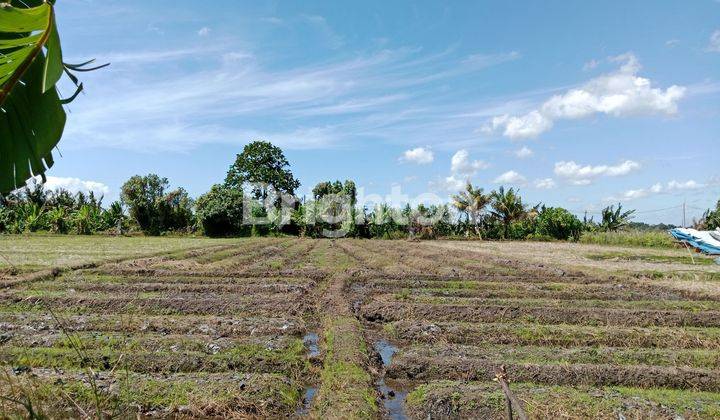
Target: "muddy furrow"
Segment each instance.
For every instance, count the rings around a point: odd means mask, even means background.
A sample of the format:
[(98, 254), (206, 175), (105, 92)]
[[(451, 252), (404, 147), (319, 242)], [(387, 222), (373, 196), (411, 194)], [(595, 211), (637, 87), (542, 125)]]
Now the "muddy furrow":
[(419, 380), (450, 379), (472, 381), (491, 381), (501, 364), (505, 364), (509, 377), (518, 382), (529, 382), (553, 385), (631, 386), (653, 388), (689, 389), (707, 391), (720, 391), (720, 372), (702, 369), (647, 366), (636, 365), (632, 366), (577, 364), (564, 365), (540, 364), (510, 364), (485, 360), (478, 360), (449, 364), (438, 358), (407, 358), (393, 364), (388, 371), (389, 376), (396, 379)]
[(480, 305), (474, 306), (452, 305), (417, 304), (396, 302), (376, 302), (367, 305), (362, 308), (363, 317), (370, 322), (389, 322), (409, 319), (424, 320), (472, 322), (484, 322), (530, 321), (540, 324), (608, 325), (627, 326), (681, 326), (714, 327), (720, 326), (720, 311), (693, 312), (673, 310), (662, 310), (578, 308), (543, 307)]

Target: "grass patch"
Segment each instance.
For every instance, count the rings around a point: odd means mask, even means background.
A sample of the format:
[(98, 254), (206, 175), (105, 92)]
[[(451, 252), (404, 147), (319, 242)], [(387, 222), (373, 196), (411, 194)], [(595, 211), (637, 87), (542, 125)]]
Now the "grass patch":
[[(720, 393), (659, 389), (644, 389), (624, 387), (550, 386), (526, 383), (512, 383), (511, 387), (516, 396), (523, 402), (528, 415), (532, 418), (617, 418), (621, 416), (627, 418), (717, 418), (720, 413)], [(501, 418), (504, 413), (504, 396), (496, 383), (463, 383), (451, 381), (436, 381), (416, 387), (407, 397), (407, 406), (418, 419), (442, 413), (446, 416), (468, 418)]]
[[(118, 372), (113, 375), (100, 375), (100, 395), (93, 391), (83, 378), (83, 374), (69, 371), (60, 379), (31, 375), (7, 376), (0, 380), (0, 392), (20, 401), (30, 401), (36, 413), (54, 417), (63, 412), (63, 417), (88, 417), (99, 411), (100, 417), (115, 417), (126, 418), (130, 414), (142, 414), (153, 412), (161, 417), (219, 417), (262, 417), (283, 418), (292, 415), (300, 400), (301, 389), (296, 383), (281, 375), (273, 374), (218, 374), (198, 373), (191, 376), (182, 374), (160, 377)], [(27, 417), (27, 410), (18, 404), (3, 400), (0, 403), (0, 414), (7, 418)]]
[(321, 383), (317, 398), (313, 407), (313, 415), (317, 418), (359, 418), (368, 419), (376, 417), (378, 410), (372, 378), (365, 367), (369, 361), (367, 348), (361, 333), (361, 326), (355, 318), (349, 317), (326, 318), (323, 325), (324, 333), (321, 344), (324, 355), (324, 365), (321, 375)]
[(245, 239), (213, 239), (201, 237), (123, 237), (32, 234), (28, 235), (0, 235), (0, 252), (8, 258), (0, 260), (0, 269), (9, 267), (8, 260), (13, 266), (24, 267), (49, 268), (55, 266), (95, 262), (128, 257), (135, 257), (178, 252), (196, 248), (203, 248), (212, 246), (244, 243)]
[(412, 360), (415, 355), (424, 358), (430, 358), (444, 364), (447, 357), (454, 363), (458, 360), (470, 362), (474, 360), (494, 360), (499, 363), (528, 364), (536, 364), (540, 365), (557, 364), (565, 365), (577, 364), (614, 365), (644, 365), (678, 367), (687, 367), (712, 370), (720, 368), (720, 350), (692, 349), (617, 348), (609, 347), (573, 347), (569, 348), (546, 346), (489, 345), (471, 346), (439, 346), (424, 346), (411, 348), (403, 352), (399, 358), (403, 358), (405, 354)]
[(621, 231), (617, 232), (587, 232), (583, 233), (580, 239), (581, 243), (601, 245), (633, 246), (638, 247), (669, 248), (675, 248), (675, 242), (671, 235), (665, 232), (655, 231)]
[(609, 260), (636, 261), (659, 263), (675, 263), (686, 264), (709, 265), (713, 265), (715, 261), (711, 258), (699, 255), (691, 257), (689, 256), (678, 256), (656, 255), (640, 255), (621, 252), (611, 252), (613, 253), (590, 254), (586, 255), (587, 258), (598, 261)]
[(576, 299), (525, 298), (488, 298), (458, 297), (411, 295), (398, 300), (409, 301), (418, 303), (446, 305), (481, 306), (490, 305), (494, 306), (566, 308), (589, 307), (601, 309), (631, 309), (680, 310), (695, 312), (714, 310), (720, 310), (720, 302), (714, 301), (668, 300), (610, 300), (588, 299), (584, 300)]

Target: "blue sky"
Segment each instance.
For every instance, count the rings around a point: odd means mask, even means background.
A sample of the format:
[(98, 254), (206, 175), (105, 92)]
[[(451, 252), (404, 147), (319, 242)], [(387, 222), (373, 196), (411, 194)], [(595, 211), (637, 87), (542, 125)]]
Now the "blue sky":
[[(720, 197), (720, 1), (537, 1), (432, 1), (301, 2), (213, 1), (59, 0), (57, 10), (66, 61), (77, 62), (93, 57), (112, 66), (83, 76), (86, 92), (69, 107), (71, 114), (50, 181), (54, 185), (103, 190), (108, 200), (116, 199), (122, 182), (134, 174), (158, 173), (197, 197), (223, 178), (236, 153), (250, 140), (265, 139), (283, 147), (301, 184), (301, 195), (321, 180), (352, 178), (369, 194), (389, 195), (394, 185), (411, 198), (427, 192), (446, 197), (467, 180), (491, 190), (501, 184), (519, 187), (529, 203), (543, 202), (590, 214), (618, 200), (637, 210), (639, 221), (680, 223), (682, 201), (688, 202), (688, 217), (697, 216)], [(61, 92), (67, 95), (72, 89), (61, 85)]]

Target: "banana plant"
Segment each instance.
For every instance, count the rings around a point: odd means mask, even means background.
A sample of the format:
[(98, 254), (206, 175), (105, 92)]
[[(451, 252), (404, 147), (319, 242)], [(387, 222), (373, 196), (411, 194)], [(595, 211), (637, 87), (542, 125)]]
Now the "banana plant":
[[(58, 143), (65, 127), (66, 115), (63, 106), (75, 99), (84, 88), (74, 73), (94, 70), (105, 66), (89, 67), (92, 61), (80, 64), (68, 64), (63, 62), (61, 45), (55, 18), (54, 1), (48, 0), (0, 0), (0, 195), (24, 186), (28, 179), (39, 175), (45, 183), (45, 173), (53, 164), (52, 150)], [(74, 94), (64, 100), (60, 98), (56, 86), (64, 73), (76, 87)]]

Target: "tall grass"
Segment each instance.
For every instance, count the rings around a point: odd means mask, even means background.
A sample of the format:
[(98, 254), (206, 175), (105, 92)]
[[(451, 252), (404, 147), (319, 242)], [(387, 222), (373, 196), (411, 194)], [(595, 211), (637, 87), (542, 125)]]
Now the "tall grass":
[(663, 231), (640, 231), (634, 230), (632, 231), (604, 232), (587, 232), (583, 233), (580, 239), (580, 243), (606, 245), (635, 246), (661, 248), (674, 248), (674, 241), (671, 235)]

